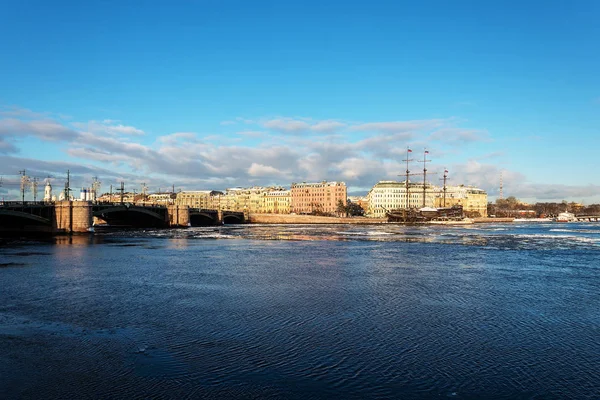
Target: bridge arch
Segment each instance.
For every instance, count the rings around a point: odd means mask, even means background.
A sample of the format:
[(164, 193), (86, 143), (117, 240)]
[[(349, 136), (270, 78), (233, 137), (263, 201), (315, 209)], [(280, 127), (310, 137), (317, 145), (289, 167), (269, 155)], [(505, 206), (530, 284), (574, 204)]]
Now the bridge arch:
[(93, 212), (93, 217), (98, 217), (106, 221), (110, 225), (122, 225), (138, 227), (163, 227), (167, 225), (166, 216), (143, 207), (129, 206), (111, 206), (98, 209)]
[(23, 212), (14, 210), (0, 209), (0, 218), (5, 216), (9, 218), (20, 219), (24, 219), (29, 221), (27, 222), (34, 222), (38, 224), (51, 225), (51, 221), (49, 219), (28, 213)]
[(240, 224), (244, 223), (244, 218), (243, 214), (223, 214), (222, 219), (223, 224)]
[(213, 215), (203, 212), (192, 212), (189, 217), (191, 226), (206, 226), (215, 225), (217, 222), (217, 216), (215, 212)]

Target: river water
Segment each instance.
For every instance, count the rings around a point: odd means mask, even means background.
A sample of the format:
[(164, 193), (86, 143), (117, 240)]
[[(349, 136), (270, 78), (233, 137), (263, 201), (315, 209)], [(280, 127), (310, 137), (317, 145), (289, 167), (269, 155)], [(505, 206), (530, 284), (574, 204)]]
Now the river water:
[(600, 399), (600, 224), (487, 224), (457, 227), (353, 226), (249, 225), (191, 229), (97, 233), (93, 236), (60, 237), (46, 241), (6, 240), (0, 243), (0, 393), (2, 398), (233, 398), (248, 399), (370, 398), (545, 399), (551, 398)]

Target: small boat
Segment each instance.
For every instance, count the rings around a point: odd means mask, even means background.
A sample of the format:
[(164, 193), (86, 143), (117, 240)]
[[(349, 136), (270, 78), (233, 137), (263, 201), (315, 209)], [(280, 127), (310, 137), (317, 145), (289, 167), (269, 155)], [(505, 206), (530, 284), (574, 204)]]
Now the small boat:
[(556, 222), (575, 222), (578, 220), (577, 219), (573, 213), (565, 212), (563, 212), (558, 215), (556, 219)]

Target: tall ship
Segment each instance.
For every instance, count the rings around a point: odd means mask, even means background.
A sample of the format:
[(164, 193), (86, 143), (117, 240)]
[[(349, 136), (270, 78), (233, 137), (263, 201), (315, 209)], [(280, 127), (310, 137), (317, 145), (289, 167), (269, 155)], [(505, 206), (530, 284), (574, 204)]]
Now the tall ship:
[(459, 223), (472, 223), (473, 221), (465, 218), (462, 204), (455, 204), (446, 207), (447, 185), (448, 170), (445, 169), (443, 179), (444, 184), (439, 201), (439, 207), (436, 207), (436, 196), (439, 192), (432, 185), (427, 183), (427, 167), (429, 150), (424, 150), (423, 160), (418, 161), (423, 163), (423, 183), (414, 183), (410, 181), (410, 177), (418, 174), (411, 173), (409, 168), (410, 156), (412, 150), (407, 147), (406, 160), (405, 182), (380, 182), (381, 185), (393, 185), (397, 192), (390, 195), (399, 197), (394, 200), (403, 200), (403, 204), (393, 209), (387, 210), (385, 214), (389, 222), (416, 223), (438, 223), (442, 224)]

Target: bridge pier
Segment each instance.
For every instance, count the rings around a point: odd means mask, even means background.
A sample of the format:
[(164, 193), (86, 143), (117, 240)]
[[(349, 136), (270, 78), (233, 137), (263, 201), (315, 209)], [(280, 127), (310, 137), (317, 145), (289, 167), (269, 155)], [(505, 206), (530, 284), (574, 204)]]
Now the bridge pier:
[(93, 222), (92, 207), (91, 202), (81, 201), (61, 201), (54, 204), (54, 217), (52, 223), (52, 230), (56, 233), (72, 233), (89, 232)]
[(167, 216), (168, 220), (167, 222), (170, 227), (186, 227), (190, 226), (190, 210), (188, 205), (169, 205), (167, 208)]

